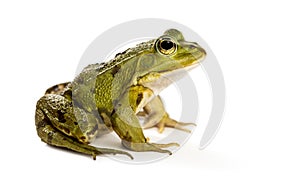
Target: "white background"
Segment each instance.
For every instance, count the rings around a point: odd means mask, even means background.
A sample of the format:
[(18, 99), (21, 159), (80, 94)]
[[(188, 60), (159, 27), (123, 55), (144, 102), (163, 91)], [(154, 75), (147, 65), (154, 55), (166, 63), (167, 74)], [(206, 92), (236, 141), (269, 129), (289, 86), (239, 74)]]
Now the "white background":
[[(102, 178), (106, 177), (123, 178), (172, 178), (177, 177), (214, 178), (299, 178), (300, 145), (299, 140), (300, 133), (299, 110), (300, 99), (299, 68), (300, 26), (299, 22), (300, 14), (298, 1), (254, 1), (177, 1), (111, 1), (104, 2), (51, 1), (47, 2), (35, 1), (18, 1), (0, 2), (0, 14), (1, 104), (1, 178)], [(53, 149), (40, 142), (35, 132), (34, 119), (35, 104), (46, 88), (59, 82), (68, 81), (73, 78), (79, 60), (83, 52), (95, 37), (111, 27), (125, 21), (144, 17), (153, 17), (170, 19), (184, 24), (200, 34), (213, 50), (223, 70), (226, 83), (227, 97), (226, 111), (223, 124), (217, 136), (211, 145), (203, 151), (198, 151), (199, 139), (193, 136), (185, 146), (174, 155), (162, 161), (145, 165), (130, 165), (117, 162), (105, 157), (98, 157), (97, 162), (88, 157)]]

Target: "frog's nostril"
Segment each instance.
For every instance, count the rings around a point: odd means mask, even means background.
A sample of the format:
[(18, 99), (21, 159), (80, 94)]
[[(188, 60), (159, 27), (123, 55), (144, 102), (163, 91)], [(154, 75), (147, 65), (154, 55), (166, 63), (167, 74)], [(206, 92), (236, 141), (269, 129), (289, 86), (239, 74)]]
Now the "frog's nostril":
[(198, 48), (201, 47), (197, 44), (199, 43), (193, 42), (189, 42), (188, 47), (192, 49)]
[(189, 44), (189, 48), (194, 49), (192, 48), (196, 48), (196, 46), (191, 44), (190, 46)]

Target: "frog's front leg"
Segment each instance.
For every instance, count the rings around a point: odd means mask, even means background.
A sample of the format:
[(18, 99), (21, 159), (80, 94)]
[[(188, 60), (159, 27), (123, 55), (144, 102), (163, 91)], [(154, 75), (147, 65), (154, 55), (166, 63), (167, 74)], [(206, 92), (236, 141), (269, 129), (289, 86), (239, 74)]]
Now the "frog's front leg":
[(152, 151), (171, 154), (170, 150), (164, 150), (160, 148), (164, 148), (174, 146), (180, 146), (176, 143), (160, 144), (153, 143), (149, 143), (148, 139), (144, 136), (142, 128), (140, 125), (139, 120), (136, 114), (139, 109), (144, 106), (140, 104), (146, 103), (153, 93), (148, 89), (142, 86), (134, 86), (129, 89), (129, 91), (115, 104), (115, 108), (111, 116), (112, 126), (114, 130), (122, 140), (122, 143), (125, 147), (135, 151)]
[(183, 126), (190, 125), (196, 125), (193, 123), (189, 123), (179, 122), (169, 117), (169, 115), (165, 110), (163, 103), (160, 97), (161, 96), (155, 96), (150, 102), (145, 105), (143, 109), (144, 109), (143, 113), (139, 113), (142, 115), (146, 118), (143, 126), (146, 130), (146, 128), (157, 127), (159, 132), (162, 133), (165, 127), (170, 127), (181, 130), (187, 132), (192, 132), (188, 129), (183, 127)]
[(102, 154), (123, 154), (127, 155), (132, 158), (132, 156), (126, 152), (121, 151), (113, 149), (102, 148), (98, 148), (88, 145), (88, 140), (92, 137), (89, 133), (89, 130), (83, 133), (79, 126), (85, 127), (86, 130), (92, 127), (87, 125), (94, 123), (88, 120), (93, 118), (89, 118), (85, 124), (83, 122), (85, 121), (76, 121), (73, 111), (72, 103), (64, 98), (63, 96), (55, 94), (47, 94), (40, 99), (37, 103), (35, 117), (35, 121), (37, 133), (41, 140), (48, 144), (53, 146), (66, 148), (77, 152), (93, 156), (93, 159), (96, 159), (96, 156)]

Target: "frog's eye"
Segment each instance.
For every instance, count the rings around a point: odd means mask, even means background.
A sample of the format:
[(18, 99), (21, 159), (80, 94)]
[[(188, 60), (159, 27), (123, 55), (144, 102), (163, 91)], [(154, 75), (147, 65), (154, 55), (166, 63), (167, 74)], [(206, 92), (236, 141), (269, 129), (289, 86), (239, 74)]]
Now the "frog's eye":
[(177, 45), (172, 39), (168, 38), (162, 38), (158, 40), (156, 44), (156, 48), (161, 54), (166, 55), (170, 55), (176, 52), (177, 49)]

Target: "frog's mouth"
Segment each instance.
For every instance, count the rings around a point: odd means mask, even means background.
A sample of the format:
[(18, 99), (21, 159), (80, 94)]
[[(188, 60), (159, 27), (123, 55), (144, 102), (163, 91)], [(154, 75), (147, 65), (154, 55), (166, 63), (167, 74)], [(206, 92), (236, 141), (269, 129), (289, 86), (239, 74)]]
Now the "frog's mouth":
[(176, 69), (169, 71), (161, 72), (160, 75), (164, 77), (162, 78), (166, 78), (172, 81), (173, 82), (177, 81), (187, 75), (188, 75), (188, 72), (197, 67), (200, 65), (200, 61), (195, 61), (195, 62), (187, 66), (182, 68)]

